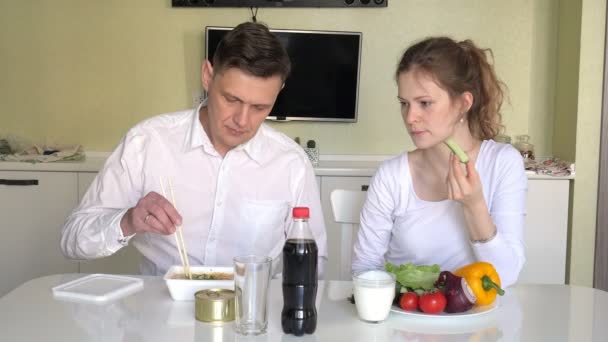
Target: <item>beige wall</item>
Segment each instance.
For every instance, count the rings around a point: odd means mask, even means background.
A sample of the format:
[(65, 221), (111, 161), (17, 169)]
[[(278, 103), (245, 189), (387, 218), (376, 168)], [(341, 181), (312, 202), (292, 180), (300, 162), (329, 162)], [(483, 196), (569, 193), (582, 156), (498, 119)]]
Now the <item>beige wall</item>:
[[(5, 67), (0, 85), (0, 131), (21, 135), (39, 142), (83, 143), (89, 151), (110, 151), (129, 127), (146, 117), (191, 106), (193, 93), (200, 90), (199, 73), (202, 56), (203, 30), (205, 25), (233, 25), (249, 19), (249, 9), (173, 9), (169, 0), (54, 0), (22, 1), (0, 0), (0, 39), (3, 48), (0, 54), (0, 64)], [(505, 107), (504, 117), (509, 134), (530, 133), (540, 155), (551, 153), (554, 80), (557, 14), (557, 2), (549, 0), (487, 1), (400, 0), (391, 2), (387, 9), (259, 9), (258, 18), (275, 28), (350, 30), (363, 32), (363, 52), (358, 123), (284, 123), (272, 125), (292, 136), (317, 140), (323, 154), (394, 154), (412, 146), (404, 131), (396, 98), (393, 70), (400, 54), (407, 45), (429, 35), (450, 35), (458, 39), (471, 38), (480, 44), (494, 50), (498, 72), (510, 88), (511, 105)]]
[(580, 63), (576, 131), (576, 156), (577, 172), (574, 184), (570, 248), (570, 283), (591, 286), (593, 281), (594, 253), (596, 226), (596, 218), (600, 133), (602, 102), (603, 69), (606, 10), (606, 2), (602, 0), (582, 0), (580, 56)]
[[(535, 147), (535, 155), (540, 156), (552, 155), (553, 128), (555, 113), (555, 100), (557, 60), (559, 9), (559, 1), (550, 1), (530, 1), (534, 15), (531, 19), (532, 23), (530, 42), (530, 67), (527, 76), (530, 88), (528, 100), (529, 104), (527, 116), (528, 126), (527, 132), (531, 136), (531, 140)], [(523, 128), (519, 131), (513, 131), (516, 135), (527, 131)], [(523, 37), (517, 36), (517, 40)]]
[[(592, 251), (594, 243), (595, 190), (599, 113), (601, 98), (601, 56), (603, 44), (604, 1), (598, 0), (579, 0), (572, 6), (565, 0), (453, 0), (393, 0), (387, 9), (259, 9), (258, 18), (275, 28), (343, 30), (364, 32), (359, 111), (359, 122), (354, 124), (326, 123), (284, 123), (271, 125), (291, 136), (317, 140), (323, 154), (394, 154), (412, 147), (401, 122), (393, 77), (393, 69), (403, 49), (412, 42), (430, 35), (450, 35), (457, 39), (471, 38), (480, 45), (493, 48), (498, 74), (510, 88), (510, 104), (504, 107), (504, 121), (509, 135), (529, 133), (540, 157), (557, 152), (566, 157), (576, 157), (578, 171), (573, 198), (571, 236), (571, 282), (590, 286), (592, 277)], [(234, 25), (249, 19), (249, 9), (172, 9), (169, 0), (52, 0), (26, 1), (0, 0), (0, 134), (15, 134), (38, 142), (81, 143), (90, 151), (110, 151), (127, 129), (140, 120), (161, 113), (191, 107), (193, 94), (200, 91), (199, 71), (203, 53), (203, 30), (206, 25)], [(574, 15), (566, 7), (579, 5), (583, 4), (579, 54), (577, 28), (581, 19), (563, 16)], [(581, 70), (559, 73), (579, 56)], [(561, 101), (564, 91), (578, 94)], [(567, 114), (578, 111), (575, 121)], [(577, 79), (581, 87), (573, 86)]]
[(581, 16), (582, 0), (560, 0), (557, 60), (557, 79), (556, 86), (554, 127), (553, 134), (553, 154), (567, 160), (575, 160), (576, 140), (576, 132), (578, 88), (579, 65), (581, 33)]

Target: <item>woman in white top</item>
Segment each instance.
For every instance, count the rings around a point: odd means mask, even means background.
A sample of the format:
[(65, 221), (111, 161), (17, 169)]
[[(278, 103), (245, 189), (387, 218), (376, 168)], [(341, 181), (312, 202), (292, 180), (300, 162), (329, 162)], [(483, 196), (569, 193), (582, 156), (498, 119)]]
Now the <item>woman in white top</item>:
[[(523, 233), (526, 205), (527, 180), (521, 156), (512, 146), (492, 141), (502, 127), (500, 111), (504, 85), (498, 80), (486, 54), (492, 52), (477, 47), (469, 40), (457, 42), (449, 38), (437, 37), (421, 41), (406, 50), (397, 68), (398, 97), (405, 126), (417, 149), (383, 162), (373, 179), (361, 215), (361, 226), (354, 248), (352, 271), (382, 268), (385, 262), (396, 264), (411, 262), (415, 264), (439, 264), (442, 270), (455, 270), (464, 265), (478, 261), (486, 261), (493, 264), (501, 277), (503, 288), (515, 283), (525, 260)], [(468, 154), (470, 161), (463, 165), (443, 142), (450, 137)]]

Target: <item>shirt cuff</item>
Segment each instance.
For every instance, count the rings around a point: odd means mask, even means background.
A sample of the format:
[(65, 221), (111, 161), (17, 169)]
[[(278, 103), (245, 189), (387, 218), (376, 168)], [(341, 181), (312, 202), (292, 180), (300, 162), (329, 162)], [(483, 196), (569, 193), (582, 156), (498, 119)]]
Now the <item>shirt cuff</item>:
[(484, 239), (476, 240), (472, 240), (470, 241), (474, 244), (485, 244), (492, 241), (497, 235), (498, 233), (498, 229), (495, 227), (494, 233), (489, 237)]
[(109, 225), (111, 228), (106, 236), (106, 242), (108, 245), (108, 249), (112, 250), (112, 252), (115, 252), (123, 247), (127, 246), (131, 238), (132, 238), (136, 235), (135, 233), (125, 237), (122, 231), (120, 224), (122, 217), (124, 216), (128, 209), (123, 209), (118, 212), (111, 220)]
[(503, 240), (502, 236), (498, 230), (494, 237), (488, 241), (483, 243), (475, 242), (471, 242), (472, 250), (473, 248), (474, 253), (478, 260), (484, 260), (487, 255), (495, 254), (497, 250), (500, 250), (500, 246), (503, 244)]
[[(129, 240), (135, 236), (135, 233), (125, 237), (123, 236), (118, 238), (117, 240), (119, 244), (121, 244), (123, 247), (128, 245)], [(121, 230), (120, 236), (121, 235), (123, 235)]]

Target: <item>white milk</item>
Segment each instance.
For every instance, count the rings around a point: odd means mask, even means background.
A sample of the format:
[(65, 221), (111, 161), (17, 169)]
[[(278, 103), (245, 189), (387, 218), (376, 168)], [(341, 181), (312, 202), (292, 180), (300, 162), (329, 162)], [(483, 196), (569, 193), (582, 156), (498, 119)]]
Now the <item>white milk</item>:
[(353, 277), (353, 286), (356, 306), (359, 316), (362, 320), (376, 322), (385, 320), (389, 314), (395, 293), (395, 279), (394, 275), (384, 271), (378, 270), (361, 272)]

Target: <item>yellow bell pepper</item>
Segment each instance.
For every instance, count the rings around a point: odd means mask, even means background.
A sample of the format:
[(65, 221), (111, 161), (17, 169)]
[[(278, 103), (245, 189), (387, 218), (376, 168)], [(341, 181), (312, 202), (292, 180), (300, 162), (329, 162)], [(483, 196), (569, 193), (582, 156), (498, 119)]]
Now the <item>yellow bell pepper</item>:
[(480, 306), (491, 304), (495, 299), (497, 294), (504, 295), (504, 291), (500, 287), (501, 284), (499, 276), (493, 265), (487, 262), (477, 262), (465, 266), (455, 271), (454, 274), (461, 277), (465, 278), (477, 299), (476, 304)]

